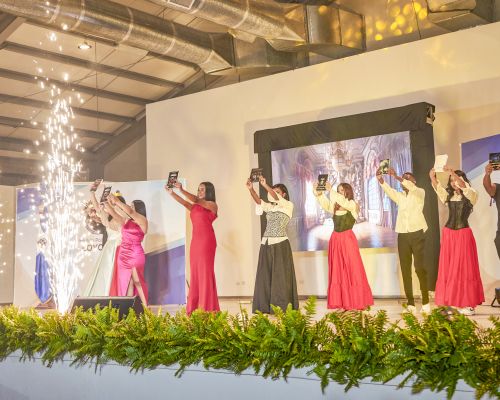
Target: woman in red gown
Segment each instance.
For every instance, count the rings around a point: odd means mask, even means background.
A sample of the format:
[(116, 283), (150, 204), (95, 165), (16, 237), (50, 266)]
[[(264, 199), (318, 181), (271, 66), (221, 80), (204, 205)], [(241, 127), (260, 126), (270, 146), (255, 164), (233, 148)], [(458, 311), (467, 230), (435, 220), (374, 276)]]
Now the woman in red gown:
[(322, 192), (317, 191), (317, 184), (314, 185), (314, 193), (321, 207), (333, 216), (334, 228), (329, 243), (328, 256), (329, 272), (327, 302), (327, 309), (346, 310), (362, 310), (374, 304), (371, 289), (368, 282), (359, 249), (357, 239), (352, 230), (359, 213), (359, 206), (354, 200), (353, 190), (350, 184), (340, 183), (335, 192), (328, 182), (325, 189), (329, 192), (329, 198)]
[(220, 311), (218, 300), (214, 268), (214, 263), (216, 247), (216, 239), (212, 224), (217, 217), (218, 208), (216, 202), (214, 185), (209, 182), (202, 182), (198, 188), (197, 196), (186, 191), (178, 181), (175, 186), (185, 198), (181, 197), (165, 184), (165, 188), (172, 197), (190, 211), (190, 216), (193, 227), (190, 251), (190, 282), (186, 310), (189, 315), (195, 310), (199, 308), (205, 311)]

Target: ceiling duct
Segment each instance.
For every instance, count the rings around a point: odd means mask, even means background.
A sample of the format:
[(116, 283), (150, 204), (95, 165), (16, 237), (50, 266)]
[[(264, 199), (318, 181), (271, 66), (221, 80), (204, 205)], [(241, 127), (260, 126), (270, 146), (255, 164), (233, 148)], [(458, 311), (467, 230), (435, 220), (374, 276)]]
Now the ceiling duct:
[(233, 36), (244, 38), (242, 33), (267, 40), (276, 50), (297, 52), (302, 51), (312, 51), (331, 57), (336, 58), (359, 53), (365, 51), (365, 40), (363, 16), (335, 4), (321, 5), (301, 4), (285, 5), (262, 0), (150, 0), (148, 1), (225, 26)]
[(475, 26), (489, 23), (494, 21), (494, 0), (428, 0), (428, 19), (435, 24), (448, 30), (455, 31)]
[(57, 28), (111, 41), (150, 51), (155, 54), (165, 55), (199, 65), (206, 73), (210, 73), (232, 68), (233, 45), (231, 36), (224, 34), (207, 34), (119, 4), (104, 0), (1, 0), (0, 5), (0, 11), (29, 19), (47, 26), (53, 26)]

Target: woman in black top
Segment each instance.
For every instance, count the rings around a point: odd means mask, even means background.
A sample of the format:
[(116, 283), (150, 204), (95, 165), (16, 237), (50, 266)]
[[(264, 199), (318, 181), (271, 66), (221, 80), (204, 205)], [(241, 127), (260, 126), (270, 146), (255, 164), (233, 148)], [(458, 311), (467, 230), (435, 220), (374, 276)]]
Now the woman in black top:
[(353, 188), (347, 183), (340, 183), (337, 188), (337, 192), (333, 191), (331, 186), (328, 182), (325, 187), (329, 193), (329, 198), (322, 192), (317, 191), (317, 183), (314, 187), (314, 193), (318, 200), (321, 207), (333, 215), (334, 229), (329, 242), (328, 257), (329, 272), (327, 302), (327, 308), (350, 310), (355, 309), (362, 310), (373, 304), (372, 292), (368, 283), (363, 263), (360, 254), (357, 239), (352, 230), (359, 213), (359, 205), (354, 201)]
[(476, 243), (468, 222), (469, 217), (477, 200), (478, 194), (471, 186), (466, 174), (462, 171), (446, 167), (445, 171), (451, 173), (446, 188), (442, 187), (437, 178), (433, 168), (430, 173), (431, 182), (441, 202), (449, 208), (449, 218), (442, 230), (438, 275), (435, 292), (435, 305), (458, 307), (459, 312), (466, 315), (474, 315), (474, 308), (484, 301), (484, 293), (480, 275)]

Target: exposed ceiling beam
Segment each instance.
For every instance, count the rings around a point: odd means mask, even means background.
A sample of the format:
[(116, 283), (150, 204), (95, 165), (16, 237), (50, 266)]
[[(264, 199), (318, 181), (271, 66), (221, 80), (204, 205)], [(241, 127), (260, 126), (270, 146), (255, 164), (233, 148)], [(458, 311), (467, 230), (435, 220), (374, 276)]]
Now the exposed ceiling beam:
[(0, 156), (0, 169), (1, 173), (13, 173), (17, 174), (38, 176), (41, 172), (40, 167), (44, 163), (40, 160), (26, 159), (28, 158), (22, 159), (11, 157)]
[[(78, 92), (85, 94), (122, 102), (140, 105), (144, 105), (152, 101), (151, 100), (104, 90), (76, 84), (74, 83), (50, 79), (51, 82), (62, 88), (73, 89)], [(0, 68), (0, 77), (21, 82), (30, 83), (36, 85), (38, 81), (36, 80), (43, 80), (43, 77), (32, 75)]]
[(91, 70), (140, 82), (157, 86), (170, 88), (182, 86), (184, 84), (176, 82), (138, 73), (131, 71), (101, 64), (89, 61), (83, 59), (62, 54), (51, 52), (45, 50), (32, 47), (11, 42), (4, 42), (0, 47), (2, 49), (17, 53), (39, 58), (51, 61), (74, 66)]
[[(23, 139), (19, 139), (8, 137), (0, 137), (0, 150), (12, 151), (22, 153), (24, 154), (27, 150), (32, 154), (38, 154), (39, 151), (47, 151), (48, 146), (43, 144), (36, 146), (32, 141)], [(91, 151), (85, 151), (87, 152), (80, 153), (79, 156), (82, 160), (96, 160), (96, 154)]]
[(6, 41), (11, 34), (21, 25), (26, 21), (24, 18), (13, 16), (9, 14), (0, 13), (0, 44)]
[[(134, 118), (125, 116), (91, 110), (76, 107), (72, 106), (73, 113), (77, 115), (106, 120), (117, 122), (124, 124), (134, 122)], [(8, 103), (21, 105), (36, 108), (50, 110), (52, 109), (52, 105), (48, 102), (33, 99), (24, 97), (20, 97), (3, 94), (0, 94), (0, 103)]]
[[(16, 128), (20, 128), (21, 127), (30, 129), (37, 130), (43, 129), (45, 122), (36, 122), (28, 120), (15, 118), (7, 117), (0, 116), (0, 125), (8, 126)], [(110, 140), (114, 136), (111, 134), (88, 130), (79, 129), (75, 128), (74, 132), (80, 136), (90, 138), (101, 140)], [(36, 123), (36, 125), (33, 124)]]
[(26, 175), (14, 173), (0, 173), (0, 185), (9, 186), (17, 186), (25, 184), (36, 183), (40, 182), (40, 176)]

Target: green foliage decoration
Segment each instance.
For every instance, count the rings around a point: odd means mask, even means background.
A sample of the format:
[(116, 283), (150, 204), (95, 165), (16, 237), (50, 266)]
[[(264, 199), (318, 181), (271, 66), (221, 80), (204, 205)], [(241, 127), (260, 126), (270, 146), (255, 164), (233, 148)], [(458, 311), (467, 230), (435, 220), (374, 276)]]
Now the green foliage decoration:
[(0, 309), (0, 360), (17, 351), (23, 361), (39, 356), (48, 368), (65, 357), (72, 360), (73, 365), (94, 364), (97, 368), (111, 361), (138, 371), (164, 366), (176, 366), (178, 377), (190, 366), (201, 365), (207, 369), (223, 369), (239, 374), (249, 370), (266, 378), (285, 380), (294, 369), (305, 369), (320, 380), (322, 390), (332, 381), (343, 385), (347, 391), (364, 380), (386, 383), (395, 379), (400, 379), (399, 387), (410, 385), (415, 394), (427, 389), (444, 393), (451, 399), (460, 380), (475, 389), (477, 398), (484, 396), (500, 397), (500, 318), (490, 317), (491, 325), (485, 329), (463, 315), (449, 315), (442, 309), (436, 309), (429, 315), (420, 319), (408, 313), (395, 323), (389, 322), (386, 312), (334, 312), (316, 320), (316, 299), (311, 297), (300, 310), (273, 308), (273, 316), (258, 313), (251, 316), (243, 309), (236, 315), (196, 311), (189, 316), (182, 310), (173, 315), (146, 311), (138, 316), (131, 309), (126, 317), (120, 319), (117, 310), (109, 306), (85, 311), (79, 309), (67, 314), (48, 312), (42, 315), (33, 310), (23, 311), (11, 306)]

